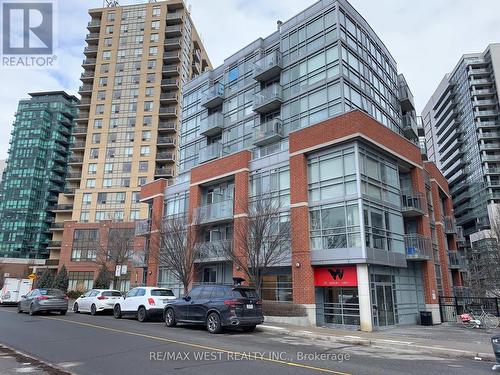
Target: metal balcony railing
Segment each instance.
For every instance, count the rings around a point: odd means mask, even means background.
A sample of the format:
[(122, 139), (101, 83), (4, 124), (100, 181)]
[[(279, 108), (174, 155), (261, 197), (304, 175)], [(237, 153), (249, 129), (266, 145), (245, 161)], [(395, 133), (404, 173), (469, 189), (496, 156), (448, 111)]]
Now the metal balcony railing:
[(415, 116), (414, 116), (410, 114), (406, 114), (402, 116), (402, 120), (403, 132), (404, 134), (407, 138), (414, 139), (418, 137), (418, 133), (417, 124)]
[(135, 235), (138, 236), (142, 236), (150, 234), (151, 230), (151, 221), (150, 219), (147, 219), (143, 220), (139, 220), (135, 222)]
[(174, 173), (174, 172), (173, 168), (156, 168), (155, 171), (155, 175), (158, 176), (169, 177), (173, 177)]
[(195, 219), (198, 224), (212, 223), (217, 221), (232, 220), (233, 216), (233, 201), (233, 199), (226, 200), (202, 206), (195, 208), (194, 213)]
[(218, 142), (206, 146), (205, 148), (200, 149), (199, 154), (199, 162), (201, 163), (205, 162), (221, 157), (223, 148), (222, 144)]
[(214, 241), (198, 243), (195, 246), (194, 251), (194, 255), (195, 261), (199, 262), (208, 261), (212, 261), (216, 259), (225, 260), (228, 258), (227, 254), (232, 248), (232, 240), (221, 240), (217, 241)]
[(253, 106), (253, 110), (260, 113), (265, 113), (273, 111), (279, 108), (283, 100), (282, 88), (280, 84), (276, 83), (262, 90), (257, 94), (256, 93)]
[(403, 216), (410, 217), (419, 216), (425, 214), (425, 208), (424, 197), (423, 193), (418, 192), (416, 193), (412, 191), (401, 191), (401, 204)]
[(449, 263), (449, 268), (454, 269), (459, 269), (464, 268), (466, 263), (465, 258), (463, 255), (455, 251), (451, 251), (448, 253)]
[(456, 222), (455, 218), (452, 216), (445, 216), (444, 219), (444, 227), (445, 233), (449, 234), (453, 234), (457, 233), (457, 229)]
[(406, 256), (407, 260), (428, 260), (432, 258), (432, 243), (430, 237), (415, 233), (410, 234), (406, 234), (404, 237), (405, 246), (406, 250)]
[(224, 86), (221, 82), (216, 83), (205, 91), (202, 96), (201, 105), (207, 108), (214, 108), (222, 104), (224, 99)]
[(177, 128), (177, 126), (176, 122), (159, 122), (158, 129), (167, 130), (176, 130)]
[(275, 118), (270, 121), (264, 123), (260, 125), (254, 129), (254, 145), (261, 146), (279, 141), (283, 138), (283, 126), (281, 118)]
[(200, 134), (207, 136), (211, 136), (219, 133), (223, 131), (225, 127), (224, 124), (224, 116), (221, 112), (217, 112), (210, 115), (201, 121), (200, 126)]
[(271, 78), (277, 76), (281, 72), (282, 68), (282, 56), (280, 51), (276, 50), (270, 54), (264, 57), (257, 61), (254, 65), (253, 76), (255, 80), (265, 81)]

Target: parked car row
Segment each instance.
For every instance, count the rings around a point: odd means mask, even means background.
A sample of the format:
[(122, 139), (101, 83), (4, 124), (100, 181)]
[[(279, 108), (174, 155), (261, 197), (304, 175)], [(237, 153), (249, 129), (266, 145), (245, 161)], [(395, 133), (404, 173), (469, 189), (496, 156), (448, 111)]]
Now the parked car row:
[[(257, 325), (263, 323), (262, 303), (255, 289), (248, 287), (213, 284), (196, 286), (184, 297), (177, 299), (171, 289), (156, 287), (135, 287), (123, 295), (118, 290), (104, 289), (93, 289), (88, 291), (75, 300), (72, 308), (75, 313), (81, 313), (85, 312), (95, 315), (99, 312), (112, 311), (115, 318), (119, 319), (126, 316), (136, 317), (141, 323), (153, 317), (162, 317), (168, 327), (173, 327), (179, 324), (204, 324), (210, 333), (219, 333), (225, 328), (241, 328), (245, 331), (250, 332), (254, 330)], [(56, 311), (63, 315), (68, 311), (68, 298), (62, 291), (55, 289), (35, 289), (23, 297), (18, 304), (18, 312), (27, 312), (32, 315), (42, 311)]]

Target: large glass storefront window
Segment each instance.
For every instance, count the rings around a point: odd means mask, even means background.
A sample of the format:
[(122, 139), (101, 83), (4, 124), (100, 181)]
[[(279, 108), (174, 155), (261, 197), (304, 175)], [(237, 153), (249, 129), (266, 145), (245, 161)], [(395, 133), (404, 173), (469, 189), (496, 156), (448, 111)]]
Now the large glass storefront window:
[(292, 277), (290, 273), (286, 275), (267, 275), (263, 277), (263, 280), (261, 292), (262, 296), (261, 295), (262, 300), (285, 302), (292, 302), (293, 298), (292, 285)]
[(324, 302), (323, 306), (324, 312), (324, 320), (325, 324), (354, 325), (360, 325), (358, 287), (328, 287), (323, 289), (324, 297)]

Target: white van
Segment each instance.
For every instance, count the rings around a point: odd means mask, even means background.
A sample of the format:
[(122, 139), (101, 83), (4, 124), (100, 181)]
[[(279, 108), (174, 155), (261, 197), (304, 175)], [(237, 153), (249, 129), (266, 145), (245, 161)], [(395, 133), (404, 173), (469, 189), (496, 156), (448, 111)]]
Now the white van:
[(4, 278), (4, 284), (0, 292), (0, 304), (14, 303), (18, 303), (22, 296), (27, 294), (31, 291), (32, 287), (32, 280), (28, 279)]

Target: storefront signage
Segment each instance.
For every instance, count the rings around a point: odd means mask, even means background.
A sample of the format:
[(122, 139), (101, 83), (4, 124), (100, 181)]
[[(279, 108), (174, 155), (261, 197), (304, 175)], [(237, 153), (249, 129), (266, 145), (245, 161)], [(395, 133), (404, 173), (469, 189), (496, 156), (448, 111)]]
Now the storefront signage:
[(333, 266), (317, 268), (314, 269), (314, 285), (319, 287), (340, 286), (357, 286), (357, 273), (355, 265), (351, 265), (345, 266), (340, 265), (338, 266)]

